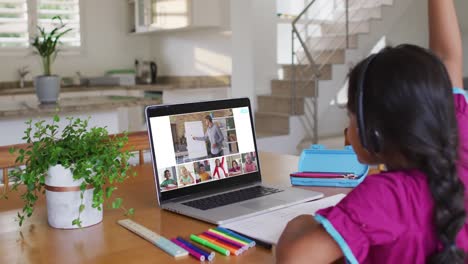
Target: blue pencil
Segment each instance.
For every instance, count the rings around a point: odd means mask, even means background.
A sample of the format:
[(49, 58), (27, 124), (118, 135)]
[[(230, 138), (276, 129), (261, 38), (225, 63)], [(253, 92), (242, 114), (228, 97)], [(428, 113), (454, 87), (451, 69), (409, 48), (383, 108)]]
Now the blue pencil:
[(233, 237), (246, 242), (247, 243), (249, 243), (250, 247), (254, 247), (256, 243), (256, 242), (252, 240), (240, 235), (229, 230), (221, 227), (214, 228), (221, 232)]
[(189, 242), (181, 237), (177, 237), (176, 239), (188, 247), (192, 249), (205, 256), (208, 261), (212, 261), (214, 259), (215, 255), (215, 253), (213, 252), (208, 252), (200, 248)]

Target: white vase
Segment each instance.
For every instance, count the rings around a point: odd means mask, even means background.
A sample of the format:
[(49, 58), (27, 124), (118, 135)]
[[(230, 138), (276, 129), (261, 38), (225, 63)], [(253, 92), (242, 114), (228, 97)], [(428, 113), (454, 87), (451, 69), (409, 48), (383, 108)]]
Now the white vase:
[[(79, 227), (75, 225), (72, 225), (72, 221), (78, 217), (79, 213), (79, 209), (81, 202), (80, 194), (81, 192), (79, 188), (83, 180), (74, 180), (70, 169), (66, 169), (60, 165), (49, 167), (48, 174), (45, 181), (46, 187), (46, 197), (48, 217), (48, 222), (51, 227), (63, 229), (74, 229)], [(83, 201), (85, 208), (80, 217), (82, 227), (92, 226), (101, 222), (103, 217), (103, 211), (96, 208), (92, 208), (93, 188), (85, 190)]]
[(59, 96), (60, 90), (60, 77), (56, 75), (52, 75), (48, 76), (43, 75), (41, 76), (37, 76), (34, 80), (34, 85), (36, 90), (36, 94), (40, 103), (43, 104), (56, 104)]

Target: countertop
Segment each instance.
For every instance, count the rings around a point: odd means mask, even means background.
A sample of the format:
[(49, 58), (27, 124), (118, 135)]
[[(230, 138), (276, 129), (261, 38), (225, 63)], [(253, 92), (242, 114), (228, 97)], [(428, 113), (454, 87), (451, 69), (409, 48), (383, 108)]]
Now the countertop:
[[(172, 89), (173, 87), (172, 85), (152, 84), (146, 85), (122, 86), (69, 86), (61, 87), (60, 93), (74, 92), (87, 91), (95, 91), (116, 90), (130, 90), (153, 91), (162, 91)], [(16, 95), (27, 94), (35, 94), (35, 87), (26, 87), (24, 88), (0, 88), (0, 96)]]
[(40, 105), (36, 99), (27, 101), (13, 101), (0, 104), (0, 119), (23, 118), (27, 117), (27, 118), (43, 116), (51, 116), (58, 112), (60, 114), (91, 112), (95, 112), (116, 109), (122, 107), (144, 106), (162, 103), (160, 99), (156, 99), (127, 96), (100, 96), (98, 97), (77, 97), (60, 99), (58, 104), (46, 105)]
[[(129, 86), (62, 86), (60, 93), (75, 92), (98, 91), (118, 90), (139, 91), (161, 91), (180, 89), (214, 88), (231, 87), (231, 75), (220, 75), (218, 76), (162, 76), (158, 77), (158, 84), (140, 84)], [(35, 90), (31, 82), (27, 82), (28, 87), (22, 88), (18, 88), (18, 82), (0, 82), (0, 96), (35, 94)]]

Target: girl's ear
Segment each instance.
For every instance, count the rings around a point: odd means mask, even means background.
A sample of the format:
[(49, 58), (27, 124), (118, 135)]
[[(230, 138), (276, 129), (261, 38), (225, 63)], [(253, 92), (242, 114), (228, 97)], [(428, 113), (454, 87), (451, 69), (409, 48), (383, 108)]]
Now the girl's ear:
[(364, 148), (361, 143), (359, 134), (360, 132), (357, 126), (356, 116), (354, 114), (350, 114), (349, 117), (349, 125), (346, 131), (347, 132), (346, 136), (353, 148), (358, 158), (359, 162), (371, 165), (380, 163), (380, 159), (373, 153)]
[(364, 163), (370, 165), (376, 165), (384, 163), (383, 160), (383, 158), (381, 154), (373, 153), (368, 150), (363, 148), (363, 152), (361, 152), (361, 155), (357, 157), (361, 163)]

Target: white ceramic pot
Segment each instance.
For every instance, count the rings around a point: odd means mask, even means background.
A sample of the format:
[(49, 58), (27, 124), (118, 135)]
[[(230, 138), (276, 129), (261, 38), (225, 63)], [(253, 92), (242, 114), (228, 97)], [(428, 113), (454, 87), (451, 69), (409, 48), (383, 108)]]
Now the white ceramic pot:
[(40, 103), (43, 104), (56, 104), (59, 96), (60, 90), (60, 77), (56, 75), (52, 75), (50, 76), (37, 76), (34, 81), (34, 85), (36, 90), (36, 94)]
[[(79, 227), (72, 225), (72, 221), (78, 217), (79, 213), (79, 207), (81, 203), (80, 192), (80, 185), (83, 180), (75, 181), (70, 169), (65, 169), (62, 165), (58, 165), (49, 168), (45, 182), (46, 186), (46, 197), (48, 217), (48, 222), (51, 227), (63, 229), (73, 229)], [(101, 222), (103, 217), (103, 211), (92, 207), (92, 202), (93, 188), (85, 190), (84, 199), (85, 210), (81, 213), (80, 218), (82, 222), (82, 227), (85, 227), (97, 224)]]

